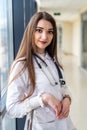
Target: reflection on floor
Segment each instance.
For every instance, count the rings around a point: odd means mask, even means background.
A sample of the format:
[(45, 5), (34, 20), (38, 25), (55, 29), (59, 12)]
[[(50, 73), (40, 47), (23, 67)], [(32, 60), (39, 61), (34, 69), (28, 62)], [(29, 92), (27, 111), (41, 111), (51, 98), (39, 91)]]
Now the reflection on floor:
[(74, 123), (77, 128), (77, 130), (87, 130), (87, 71), (85, 72), (82, 68), (77, 65), (77, 60), (75, 56), (70, 55), (66, 55), (62, 54), (62, 61), (64, 68), (65, 74), (65, 78), (67, 82), (68, 87), (69, 86), (72, 93), (73, 100), (72, 101), (71, 110), (70, 115), (71, 113), (71, 117)]

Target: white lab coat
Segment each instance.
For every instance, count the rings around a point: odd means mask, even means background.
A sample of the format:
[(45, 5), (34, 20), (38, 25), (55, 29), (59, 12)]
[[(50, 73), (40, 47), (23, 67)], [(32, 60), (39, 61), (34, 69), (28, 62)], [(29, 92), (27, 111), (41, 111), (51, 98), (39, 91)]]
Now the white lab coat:
[[(51, 72), (55, 77), (58, 83), (58, 85), (52, 86), (46, 76), (38, 66), (34, 59), (34, 62), (36, 78), (36, 85), (34, 93), (28, 98), (24, 100), (23, 100), (29, 93), (30, 86), (30, 82), (28, 78), (28, 71), (26, 67), (26, 69), (21, 75), (21, 76), (16, 79), (10, 84), (8, 88), (7, 95), (6, 107), (8, 115), (12, 118), (20, 118), (26, 115), (30, 115), (28, 114), (31, 113), (32, 110), (34, 110), (33, 117), (33, 121), (32, 130), (75, 130), (75, 129), (69, 117), (64, 119), (56, 119), (55, 113), (53, 109), (49, 106), (44, 106), (42, 105), (42, 101), (39, 95), (42, 93), (49, 93), (53, 95), (60, 100), (62, 100), (63, 96), (66, 94), (70, 95), (70, 93), (66, 85), (63, 87), (62, 88), (59, 82), (59, 78), (57, 70), (52, 60), (46, 52), (45, 58), (43, 55), (40, 55), (45, 61), (48, 65), (50, 69), (53, 72)], [(17, 62), (10, 76), (9, 82), (12, 79), (16, 73), (21, 70), (22, 66), (23, 66), (21, 62)], [(43, 66), (44, 66), (43, 63), (42, 64), (40, 60), (37, 61)], [(67, 122), (71, 122), (69, 126), (69, 123), (67, 126)], [(50, 78), (52, 78), (51, 76)]]

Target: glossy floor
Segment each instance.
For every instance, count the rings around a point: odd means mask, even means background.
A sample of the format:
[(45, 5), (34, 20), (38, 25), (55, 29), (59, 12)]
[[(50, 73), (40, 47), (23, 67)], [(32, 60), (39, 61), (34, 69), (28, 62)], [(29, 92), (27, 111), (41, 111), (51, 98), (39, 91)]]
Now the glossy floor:
[(62, 54), (62, 61), (64, 68), (65, 74), (65, 78), (67, 82), (67, 84), (69, 87), (72, 93), (73, 100), (72, 101), (71, 109), (70, 114), (72, 119), (74, 123), (77, 128), (77, 130), (87, 130), (87, 71), (85, 71), (80, 67), (77, 65), (77, 60), (75, 56)]

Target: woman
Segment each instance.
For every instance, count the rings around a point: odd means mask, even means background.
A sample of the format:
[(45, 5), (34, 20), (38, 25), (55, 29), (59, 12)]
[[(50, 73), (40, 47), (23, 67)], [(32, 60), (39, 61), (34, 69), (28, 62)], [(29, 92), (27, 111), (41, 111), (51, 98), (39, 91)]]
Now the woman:
[[(71, 102), (71, 96), (69, 91), (66, 85), (64, 80), (62, 80), (61, 79), (62, 83), (60, 82), (60, 78), (62, 78), (63, 72), (63, 70), (61, 66), (58, 61), (57, 54), (57, 30), (55, 21), (51, 15), (46, 12), (39, 12), (35, 14), (34, 14), (26, 28), (17, 56), (11, 67), (9, 78), (7, 96), (7, 100), (6, 105), (8, 114), (13, 118), (20, 118), (26, 115), (33, 117), (32, 120), (32, 130), (75, 130), (73, 125), (68, 115), (69, 115), (70, 106)], [(28, 129), (28, 124), (26, 124), (26, 125)], [(72, 124), (68, 124), (68, 122), (70, 123)]]

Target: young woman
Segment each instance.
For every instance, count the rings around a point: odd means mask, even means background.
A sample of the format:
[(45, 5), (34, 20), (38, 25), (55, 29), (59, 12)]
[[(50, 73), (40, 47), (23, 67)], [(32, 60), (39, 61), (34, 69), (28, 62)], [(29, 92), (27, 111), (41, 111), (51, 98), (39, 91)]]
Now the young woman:
[[(9, 115), (13, 118), (20, 118), (26, 115), (28, 116), (26, 117), (32, 117), (32, 130), (75, 130), (75, 129), (69, 117), (70, 106), (71, 102), (71, 96), (69, 91), (63, 78), (63, 70), (60, 64), (59, 63), (57, 56), (57, 31), (56, 24), (54, 19), (51, 15), (46, 12), (39, 12), (35, 14), (34, 14), (26, 28), (18, 53), (11, 67), (9, 78), (7, 94), (7, 99), (6, 106), (8, 115)], [(25, 128), (29, 128), (28, 123), (27, 123)]]

